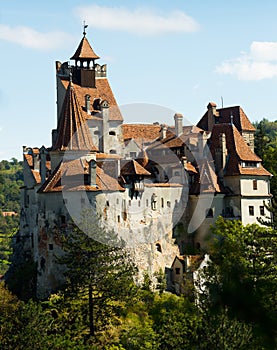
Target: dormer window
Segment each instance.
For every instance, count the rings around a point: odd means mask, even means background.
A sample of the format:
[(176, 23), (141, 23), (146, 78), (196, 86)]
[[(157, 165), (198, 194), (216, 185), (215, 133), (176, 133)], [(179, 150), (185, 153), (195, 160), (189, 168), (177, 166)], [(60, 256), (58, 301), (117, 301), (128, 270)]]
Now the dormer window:
[(259, 162), (255, 162), (245, 161), (241, 163), (242, 165), (242, 167), (246, 167), (257, 168), (261, 165), (260, 164)]

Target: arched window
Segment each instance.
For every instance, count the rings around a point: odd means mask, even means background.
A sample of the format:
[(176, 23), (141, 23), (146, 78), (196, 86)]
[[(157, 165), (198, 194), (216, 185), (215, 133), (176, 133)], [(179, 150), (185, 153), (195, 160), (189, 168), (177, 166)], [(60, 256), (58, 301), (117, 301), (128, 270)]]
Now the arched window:
[(207, 209), (206, 214), (206, 218), (213, 218), (214, 215), (213, 210), (214, 209), (211, 208)]
[(156, 243), (156, 249), (158, 252), (162, 252), (161, 246), (160, 243)]

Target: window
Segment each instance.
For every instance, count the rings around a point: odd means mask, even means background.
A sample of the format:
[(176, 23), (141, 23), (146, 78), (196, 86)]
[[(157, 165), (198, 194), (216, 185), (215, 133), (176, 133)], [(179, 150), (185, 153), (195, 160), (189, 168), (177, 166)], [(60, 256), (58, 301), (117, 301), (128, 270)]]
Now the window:
[(180, 268), (175, 268), (175, 271), (176, 275), (180, 275)]
[(164, 198), (161, 198), (161, 207), (164, 208)]
[(106, 206), (109, 207), (109, 201), (106, 201)]
[(112, 154), (116, 154), (116, 150), (112, 149), (111, 149), (109, 153)]
[(254, 206), (249, 206), (249, 216), (254, 216)]
[(253, 190), (257, 190), (257, 180), (253, 180)]
[(261, 216), (265, 216), (265, 211), (264, 206), (260, 206), (260, 214)]
[(116, 202), (116, 204), (119, 204), (119, 199), (117, 197)]
[(170, 208), (171, 206), (171, 202), (169, 201), (167, 201), (167, 207)]
[(146, 207), (150, 206), (149, 205), (149, 201), (150, 200), (146, 199)]
[(128, 204), (129, 202), (129, 206), (131, 206), (131, 200), (129, 200)]
[(53, 249), (53, 244), (50, 243), (49, 246), (49, 250), (52, 251)]
[(61, 224), (65, 224), (66, 222), (66, 216), (65, 215), (61, 215), (60, 220), (61, 218)]
[(94, 132), (95, 135), (99, 135), (101, 133), (97, 130), (95, 131)]
[(210, 208), (206, 210), (206, 218), (213, 218), (214, 215), (213, 210), (214, 209)]
[(141, 201), (139, 199), (138, 203), (138, 207), (142, 206), (141, 205)]
[(116, 132), (114, 131), (109, 131), (109, 135), (115, 136), (116, 134)]
[(120, 223), (120, 216), (118, 214), (117, 219), (118, 223)]
[(162, 252), (161, 246), (160, 243), (156, 243), (156, 249), (158, 252)]
[(136, 158), (136, 152), (130, 152), (130, 157), (132, 158)]

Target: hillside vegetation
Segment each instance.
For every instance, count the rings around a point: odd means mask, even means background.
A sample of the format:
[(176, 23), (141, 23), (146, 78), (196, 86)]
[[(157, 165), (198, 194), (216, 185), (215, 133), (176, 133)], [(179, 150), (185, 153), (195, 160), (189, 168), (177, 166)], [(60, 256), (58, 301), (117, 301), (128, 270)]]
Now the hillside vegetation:
[[(16, 233), (19, 224), (20, 202), (20, 188), (23, 184), (23, 173), (22, 162), (18, 162), (14, 157), (11, 161), (3, 160), (0, 163), (0, 275), (4, 274), (8, 268), (11, 252), (11, 244), (12, 236)], [(7, 216), (3, 216), (3, 212), (14, 212), (16, 215)]]

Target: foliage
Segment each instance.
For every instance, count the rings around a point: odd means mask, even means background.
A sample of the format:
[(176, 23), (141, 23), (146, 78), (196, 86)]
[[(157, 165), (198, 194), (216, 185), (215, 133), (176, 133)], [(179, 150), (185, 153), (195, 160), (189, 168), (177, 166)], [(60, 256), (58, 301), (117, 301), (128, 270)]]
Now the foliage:
[(12, 216), (3, 216), (1, 212), (8, 211), (14, 211), (19, 214), (20, 206), (20, 188), (23, 184), (23, 177), (22, 162), (18, 162), (14, 157), (10, 162), (5, 160), (0, 162), (0, 275), (5, 273), (9, 267), (10, 261), (10, 257), (12, 252), (11, 243), (13, 235), (15, 234), (18, 228), (19, 222), (19, 216), (14, 215)]
[(264, 167), (271, 173), (272, 173), (273, 177), (271, 180), (271, 192), (276, 199), (277, 197), (277, 121), (271, 122), (264, 118), (264, 119), (257, 123), (253, 123), (256, 128), (255, 141), (255, 152), (258, 156), (262, 158)]
[(276, 347), (277, 297), (277, 232), (270, 228), (266, 228), (255, 225), (250, 225), (244, 226), (238, 221), (229, 221), (219, 218), (215, 226), (212, 231), (213, 237), (210, 249), (210, 255), (211, 261), (205, 270), (204, 283), (205, 288), (202, 292), (202, 309), (207, 310), (222, 310), (227, 308), (231, 316), (243, 321), (254, 325), (255, 333), (263, 338), (264, 344), (269, 344), (272, 348), (274, 341)]
[(270, 215), (271, 216), (264, 217), (266, 218), (262, 217), (257, 218), (259, 222), (263, 225), (270, 227), (271, 227), (276, 230), (277, 228), (277, 203), (275, 199), (272, 199), (271, 204), (264, 203), (265, 208), (269, 211)]
[[(64, 293), (67, 297), (83, 301), (82, 307), (81, 320), (85, 332), (91, 335), (95, 335), (95, 329), (99, 330), (108, 325), (111, 319), (120, 309), (120, 301), (124, 298), (126, 301), (132, 295), (133, 283), (133, 276), (135, 269), (126, 251), (122, 248), (112, 232), (108, 233), (99, 227), (98, 220), (86, 213), (83, 217), (79, 227), (86, 226), (85, 234), (81, 228), (74, 226), (72, 230), (63, 237), (62, 247), (65, 255), (58, 259), (59, 263), (65, 265), (67, 269), (65, 275), (67, 279)], [(109, 239), (109, 245), (101, 243), (92, 237), (104, 237), (106, 234)]]

